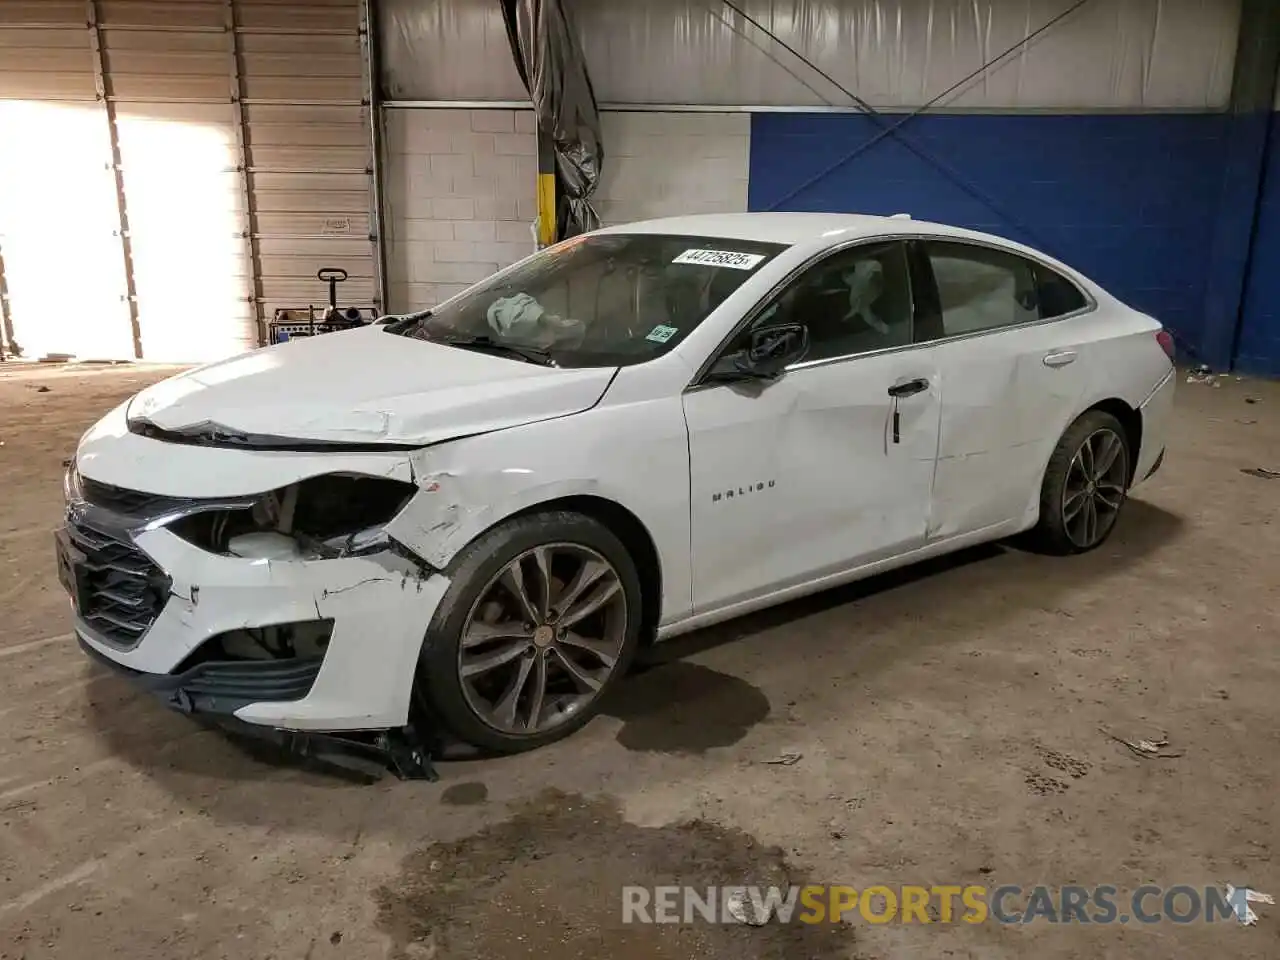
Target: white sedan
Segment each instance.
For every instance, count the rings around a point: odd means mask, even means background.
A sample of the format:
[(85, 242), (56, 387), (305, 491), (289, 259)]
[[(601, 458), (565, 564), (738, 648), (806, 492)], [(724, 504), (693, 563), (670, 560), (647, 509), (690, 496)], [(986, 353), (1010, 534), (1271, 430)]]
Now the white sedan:
[(355, 742), (430, 724), (485, 751), (516, 752), (563, 737), (591, 717), (642, 645), (907, 563), (1025, 531), (1055, 553), (1087, 552), (1111, 534), (1130, 490), (1162, 462), (1174, 389), (1171, 338), (1157, 321), (1130, 308), (1063, 263), (998, 237), (908, 219), (816, 214), (744, 214), (665, 219), (600, 230), (536, 253), (428, 311), (252, 352), (157, 383), (110, 413), (83, 436), (66, 480), (67, 524), (57, 532), (59, 566), (82, 647), (183, 710), (266, 732), (327, 732)]

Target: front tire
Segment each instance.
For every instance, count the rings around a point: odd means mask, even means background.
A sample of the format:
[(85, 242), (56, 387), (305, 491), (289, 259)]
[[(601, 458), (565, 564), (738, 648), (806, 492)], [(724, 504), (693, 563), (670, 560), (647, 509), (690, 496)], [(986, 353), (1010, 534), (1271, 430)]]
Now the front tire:
[(603, 699), (627, 670), (640, 640), (641, 587), (634, 561), (620, 539), (599, 521), (581, 514), (557, 511), (519, 516), (483, 534), (450, 564), (451, 583), (434, 615), (424, 640), (417, 681), (433, 714), (457, 738), (489, 752), (516, 753), (557, 741), (585, 725), (598, 711)]
[(1130, 475), (1131, 453), (1126, 431), (1118, 420), (1106, 411), (1094, 409), (1083, 413), (1065, 432), (1051, 456), (1042, 484), (1039, 522), (1032, 532), (1032, 542), (1044, 552), (1062, 555), (1083, 553), (1098, 547), (1111, 535), (1127, 497)]

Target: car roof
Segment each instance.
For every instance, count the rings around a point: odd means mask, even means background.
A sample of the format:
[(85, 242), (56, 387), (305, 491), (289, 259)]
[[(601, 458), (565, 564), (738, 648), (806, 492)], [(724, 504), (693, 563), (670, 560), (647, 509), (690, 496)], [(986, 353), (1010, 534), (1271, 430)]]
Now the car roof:
[(611, 226), (601, 231), (611, 233), (657, 233), (677, 235), (715, 237), (792, 245), (801, 244), (823, 246), (861, 237), (872, 237), (888, 233), (927, 233), (979, 237), (984, 236), (959, 228), (901, 217), (891, 217), (856, 214), (780, 212), (704, 214), (655, 219)]
[(809, 257), (847, 241), (884, 236), (925, 236), (966, 240), (1028, 255), (1070, 276), (1096, 296), (1103, 292), (1095, 283), (1073, 268), (1049, 254), (1005, 237), (959, 227), (911, 218), (908, 214), (881, 216), (857, 214), (785, 212), (759, 212), (753, 213), (703, 214), (664, 218), (615, 225), (602, 229), (601, 233), (644, 233), (743, 240), (787, 245), (794, 254)]

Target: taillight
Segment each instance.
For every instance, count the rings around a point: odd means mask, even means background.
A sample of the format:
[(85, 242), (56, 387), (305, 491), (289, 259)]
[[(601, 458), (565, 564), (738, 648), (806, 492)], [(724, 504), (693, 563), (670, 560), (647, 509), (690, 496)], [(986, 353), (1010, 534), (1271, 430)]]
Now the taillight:
[(1156, 337), (1158, 342), (1171, 361), (1176, 360), (1176, 348), (1173, 335), (1167, 330), (1163, 328), (1157, 332)]

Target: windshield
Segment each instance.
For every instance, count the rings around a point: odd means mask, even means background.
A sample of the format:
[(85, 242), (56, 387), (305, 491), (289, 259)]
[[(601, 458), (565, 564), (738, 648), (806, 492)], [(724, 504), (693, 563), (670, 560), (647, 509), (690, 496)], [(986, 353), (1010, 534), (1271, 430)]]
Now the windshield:
[(575, 367), (626, 365), (647, 361), (672, 349), (757, 270), (784, 249), (784, 245), (750, 241), (651, 234), (597, 234), (578, 237), (549, 248), (512, 269), (489, 278), (429, 312), (406, 317), (387, 326), (390, 333), (494, 353), (526, 361)]

